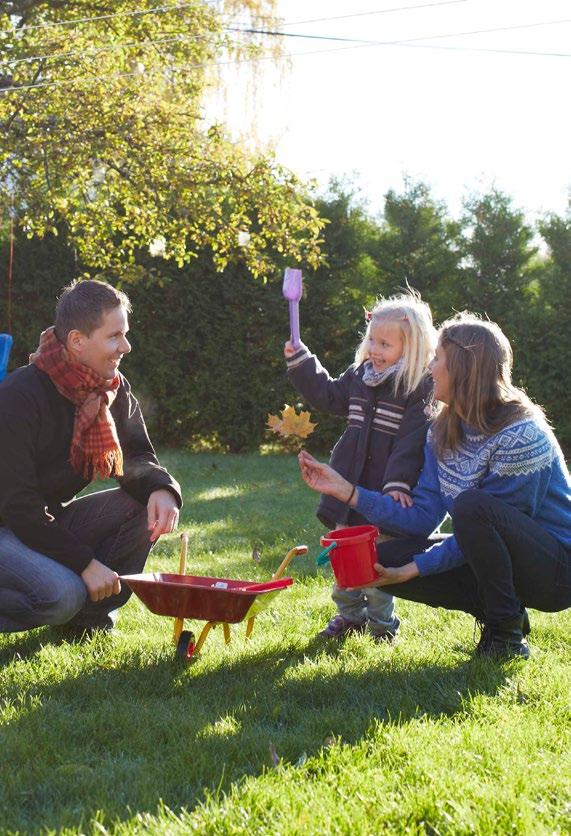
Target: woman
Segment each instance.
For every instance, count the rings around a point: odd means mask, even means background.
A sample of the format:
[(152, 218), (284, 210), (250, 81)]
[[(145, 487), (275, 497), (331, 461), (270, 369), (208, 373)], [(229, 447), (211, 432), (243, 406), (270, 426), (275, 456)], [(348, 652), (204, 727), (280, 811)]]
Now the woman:
[[(464, 313), (446, 322), (441, 328), (437, 351), (430, 368), (434, 383), (434, 397), (440, 403), (428, 435), (423, 470), (413, 494), (413, 507), (403, 507), (387, 496), (355, 486), (304, 451), (298, 456), (303, 478), (310, 487), (345, 502), (375, 524), (406, 535), (378, 546), (378, 579), (371, 586), (390, 586), (393, 595), (472, 614), (484, 625), (476, 652), (480, 655), (530, 656), (524, 636), (530, 631), (525, 605), (545, 611), (559, 611), (571, 605), (571, 483), (563, 455), (541, 409), (511, 382), (512, 353), (509, 342), (498, 326)], [(428, 537), (449, 513), (455, 534), (436, 543)]]

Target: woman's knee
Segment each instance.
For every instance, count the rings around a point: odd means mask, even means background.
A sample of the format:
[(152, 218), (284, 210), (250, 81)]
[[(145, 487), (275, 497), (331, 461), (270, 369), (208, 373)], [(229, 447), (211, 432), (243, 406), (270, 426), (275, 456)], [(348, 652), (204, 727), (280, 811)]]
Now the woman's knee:
[(483, 491), (478, 489), (469, 489), (459, 494), (454, 501), (451, 512), (451, 516), (454, 526), (455, 533), (457, 533), (457, 527), (485, 520), (488, 516), (490, 505), (490, 495)]

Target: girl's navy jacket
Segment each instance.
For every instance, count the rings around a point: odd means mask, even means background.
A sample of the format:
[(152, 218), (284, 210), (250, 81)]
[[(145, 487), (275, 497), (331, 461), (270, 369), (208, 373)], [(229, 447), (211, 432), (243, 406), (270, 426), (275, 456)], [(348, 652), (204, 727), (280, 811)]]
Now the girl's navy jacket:
[[(343, 416), (347, 419), (346, 429), (333, 448), (329, 465), (349, 481), (368, 489), (385, 493), (395, 489), (409, 494), (416, 483), (423, 465), (423, 452), (429, 420), (427, 413), (432, 391), (432, 380), (427, 374), (417, 388), (407, 396), (394, 391), (392, 377), (375, 387), (367, 386), (363, 381), (364, 364), (350, 366), (339, 378), (333, 379), (315, 356), (304, 346), (286, 361), (288, 377), (296, 389), (314, 409)], [(319, 519), (332, 530), (337, 524), (348, 524), (350, 508), (333, 497), (322, 495), (316, 512)]]

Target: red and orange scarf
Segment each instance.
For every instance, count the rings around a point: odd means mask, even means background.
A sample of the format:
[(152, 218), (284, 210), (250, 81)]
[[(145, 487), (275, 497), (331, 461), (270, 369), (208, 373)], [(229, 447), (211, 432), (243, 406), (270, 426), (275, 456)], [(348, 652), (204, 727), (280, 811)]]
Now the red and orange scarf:
[(47, 374), (60, 394), (76, 406), (70, 454), (70, 462), (75, 471), (92, 480), (98, 477), (123, 476), (123, 457), (114, 421), (109, 409), (116, 396), (120, 381), (119, 374), (110, 380), (102, 378), (85, 365), (74, 361), (57, 338), (53, 326), (41, 333), (39, 347), (30, 357), (30, 362)]

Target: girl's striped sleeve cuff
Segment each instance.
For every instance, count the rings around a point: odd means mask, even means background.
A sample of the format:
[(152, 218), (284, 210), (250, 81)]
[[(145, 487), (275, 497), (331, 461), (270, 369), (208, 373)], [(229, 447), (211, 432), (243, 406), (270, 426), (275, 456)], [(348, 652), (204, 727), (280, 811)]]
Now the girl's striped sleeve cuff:
[(307, 347), (302, 343), (300, 343), (300, 347), (292, 357), (286, 358), (286, 362), (288, 371), (296, 368), (308, 359), (311, 355), (311, 353)]
[(399, 491), (411, 495), (411, 487), (408, 483), (394, 481), (392, 482), (388, 482), (383, 486), (382, 490), (382, 494), (385, 494), (391, 491)]

